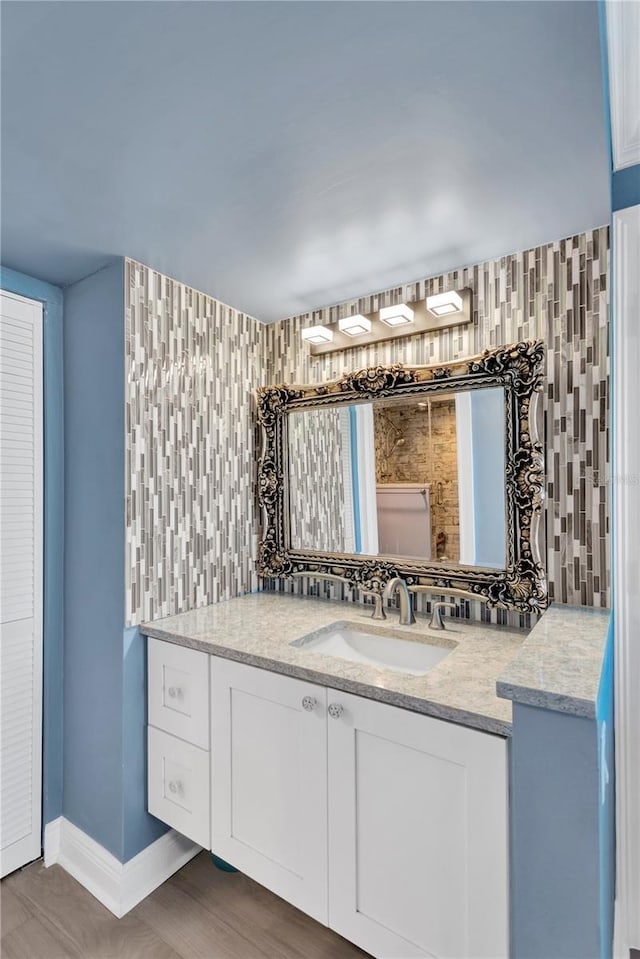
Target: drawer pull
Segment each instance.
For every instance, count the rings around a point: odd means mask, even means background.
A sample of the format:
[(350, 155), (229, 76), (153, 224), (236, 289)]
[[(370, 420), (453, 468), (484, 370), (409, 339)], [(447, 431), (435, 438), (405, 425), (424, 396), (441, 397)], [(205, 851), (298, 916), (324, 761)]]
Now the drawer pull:
[(181, 781), (170, 781), (168, 785), (169, 791), (173, 794), (180, 794), (183, 792), (182, 785)]
[(307, 711), (311, 711), (315, 709), (318, 704), (317, 700), (314, 697), (306, 696), (302, 699), (302, 708)]
[(329, 705), (328, 710), (329, 716), (335, 719), (339, 719), (343, 714), (344, 708), (341, 704), (337, 703), (333, 703)]

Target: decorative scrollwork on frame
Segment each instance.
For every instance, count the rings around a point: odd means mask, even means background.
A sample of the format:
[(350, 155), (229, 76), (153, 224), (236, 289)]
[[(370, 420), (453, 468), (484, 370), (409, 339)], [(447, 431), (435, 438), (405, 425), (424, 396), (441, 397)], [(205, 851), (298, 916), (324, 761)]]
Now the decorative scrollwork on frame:
[(486, 373), (502, 375), (510, 379), (517, 396), (525, 398), (542, 388), (542, 368), (544, 361), (544, 345), (542, 341), (522, 341), (514, 345), (485, 351), (482, 356), (469, 362), (469, 372), (473, 374)]
[[(263, 518), (263, 530), (259, 550), (259, 573), (266, 577), (315, 576), (333, 579), (339, 577), (349, 588), (379, 593), (393, 576), (402, 576), (410, 584), (427, 585), (436, 589), (462, 589), (491, 606), (514, 609), (524, 613), (540, 613), (547, 605), (546, 581), (539, 542), (544, 496), (544, 469), (543, 448), (537, 433), (537, 406), (543, 382), (545, 351), (542, 341), (525, 341), (483, 352), (481, 356), (436, 366), (406, 367), (401, 365), (369, 367), (346, 375), (337, 381), (314, 386), (275, 385), (258, 390), (258, 416), (263, 434), (263, 452), (258, 471), (258, 496)], [(286, 452), (287, 416), (292, 410), (314, 409), (386, 397), (472, 389), (485, 386), (503, 386), (505, 393), (505, 481), (507, 556), (504, 570), (460, 566), (410, 559), (326, 553), (291, 548), (286, 511), (288, 501)]]
[(265, 510), (268, 514), (273, 515), (275, 512), (283, 481), (283, 475), (272, 456), (265, 456), (262, 461), (259, 471), (258, 480), (258, 493), (259, 503)]
[(290, 402), (302, 396), (303, 390), (289, 387), (282, 385), (267, 387), (262, 387), (257, 390), (258, 404), (258, 412), (259, 422), (264, 426), (274, 423), (277, 417), (285, 412)]
[(259, 548), (259, 567), (263, 575), (267, 576), (284, 577), (292, 575), (295, 571), (295, 565), (285, 551), (281, 550), (276, 540), (275, 531), (272, 527), (260, 543)]
[(361, 565), (349, 570), (345, 576), (353, 587), (360, 589), (366, 592), (381, 592), (388, 580), (398, 575), (396, 566), (390, 562), (377, 561), (366, 561)]
[(355, 373), (346, 375), (338, 384), (341, 393), (356, 393), (360, 396), (377, 396), (384, 395), (389, 391), (400, 385), (416, 382), (416, 374), (415, 370), (409, 370), (397, 364), (390, 367), (377, 366), (361, 370)]

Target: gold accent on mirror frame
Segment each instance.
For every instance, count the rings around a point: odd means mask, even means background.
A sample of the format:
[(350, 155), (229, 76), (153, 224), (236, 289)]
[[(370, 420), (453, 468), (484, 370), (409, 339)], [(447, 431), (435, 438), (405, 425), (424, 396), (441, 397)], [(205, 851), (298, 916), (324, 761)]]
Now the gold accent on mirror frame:
[[(263, 520), (263, 535), (259, 545), (258, 574), (264, 577), (339, 577), (352, 588), (380, 594), (389, 580), (400, 575), (409, 585), (430, 586), (444, 591), (461, 588), (491, 606), (517, 610), (523, 613), (540, 613), (548, 605), (547, 586), (540, 548), (544, 498), (544, 452), (537, 428), (538, 399), (542, 390), (545, 346), (539, 339), (491, 349), (478, 356), (434, 366), (378, 366), (359, 370), (336, 381), (318, 386), (275, 385), (257, 390), (258, 418), (262, 430), (263, 446), (258, 471), (258, 494)], [(398, 557), (339, 554), (290, 548), (289, 518), (287, 512), (287, 417), (289, 412), (369, 401), (373, 399), (473, 389), (499, 385), (505, 389), (505, 455), (506, 569), (501, 570), (451, 564), (437, 564)]]

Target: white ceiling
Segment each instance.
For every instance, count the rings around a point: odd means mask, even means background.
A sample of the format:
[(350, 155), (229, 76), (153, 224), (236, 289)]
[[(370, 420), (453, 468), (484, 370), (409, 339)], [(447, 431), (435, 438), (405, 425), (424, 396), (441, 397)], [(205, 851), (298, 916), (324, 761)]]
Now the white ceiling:
[(73, 282), (120, 255), (129, 255), (267, 321), (564, 236), (607, 222), (610, 208), (596, 2), (532, 2), (2, 2), (2, 263), (62, 286)]

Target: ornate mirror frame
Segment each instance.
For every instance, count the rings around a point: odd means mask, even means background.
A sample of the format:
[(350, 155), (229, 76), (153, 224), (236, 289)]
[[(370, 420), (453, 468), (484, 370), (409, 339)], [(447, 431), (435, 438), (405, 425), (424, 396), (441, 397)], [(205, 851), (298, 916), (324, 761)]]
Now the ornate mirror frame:
[[(263, 518), (262, 537), (259, 547), (258, 573), (264, 577), (316, 576), (343, 579), (353, 588), (380, 593), (389, 579), (400, 575), (410, 584), (464, 590), (491, 605), (527, 612), (541, 612), (547, 605), (547, 588), (539, 541), (542, 530), (544, 491), (543, 447), (537, 432), (538, 402), (542, 390), (545, 349), (542, 341), (524, 341), (513, 345), (496, 348), (469, 359), (431, 366), (379, 366), (362, 369), (333, 382), (317, 386), (274, 385), (257, 391), (258, 415), (264, 439), (258, 474), (258, 495)], [(505, 461), (506, 569), (498, 569), (449, 564), (433, 564), (412, 559), (327, 553), (291, 548), (288, 508), (288, 442), (287, 419), (289, 412), (366, 402), (376, 399), (467, 390), (494, 386), (505, 388)]]

